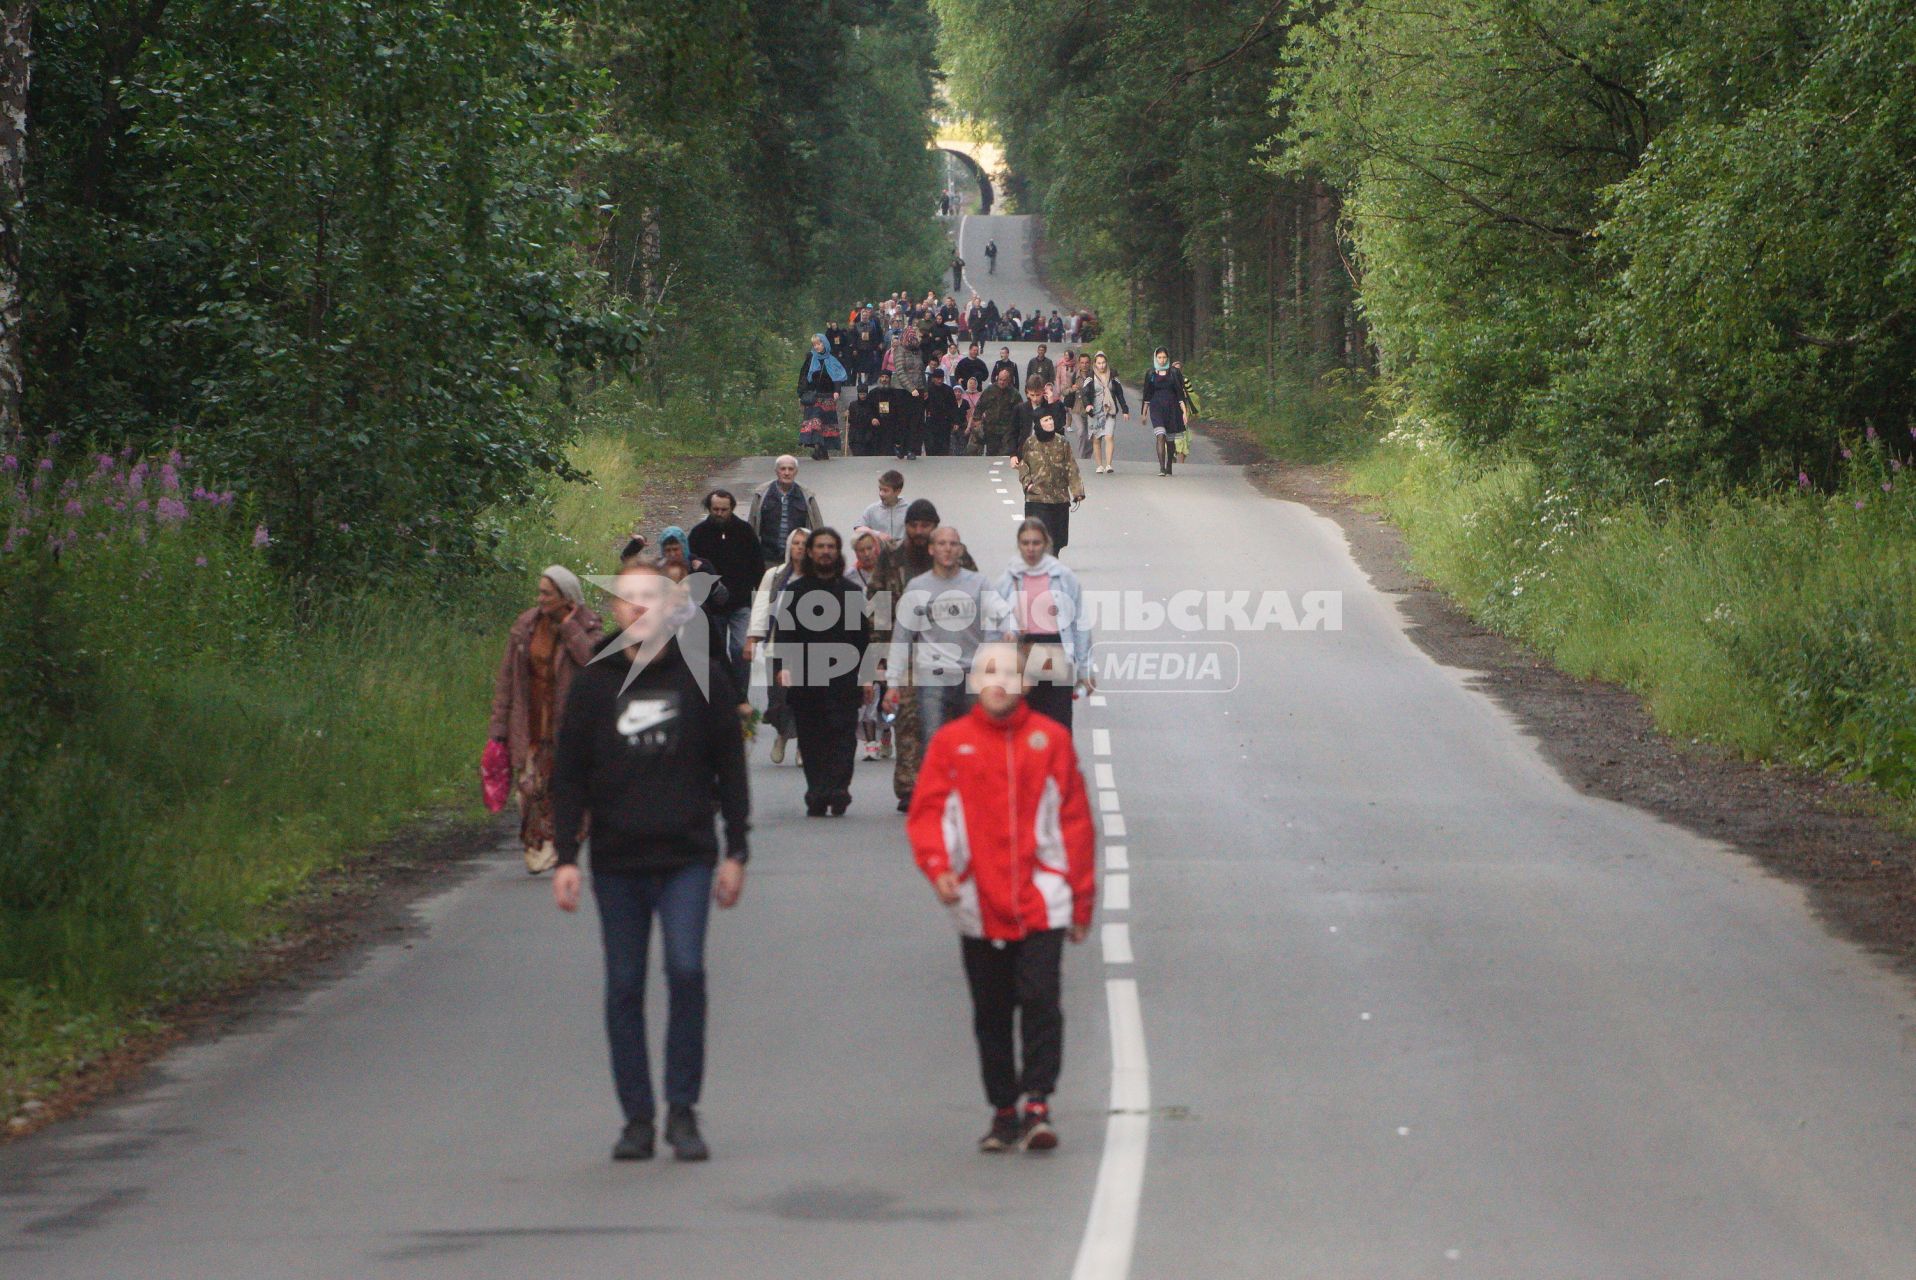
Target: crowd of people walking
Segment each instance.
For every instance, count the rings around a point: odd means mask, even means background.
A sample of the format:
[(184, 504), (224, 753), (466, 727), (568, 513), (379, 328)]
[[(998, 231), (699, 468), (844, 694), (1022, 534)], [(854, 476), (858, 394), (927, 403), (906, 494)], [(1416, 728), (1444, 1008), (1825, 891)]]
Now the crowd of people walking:
[[(740, 902), (748, 857), (750, 744), (767, 736), (769, 762), (798, 766), (804, 814), (829, 820), (850, 810), (858, 761), (884, 761), (914, 860), (957, 924), (990, 1120), (980, 1150), (1049, 1150), (1059, 1139), (1049, 1110), (1064, 1043), (1059, 974), (1064, 942), (1085, 938), (1095, 902), (1090, 811), (1072, 740), (1074, 697), (1096, 687), (1081, 583), (1059, 556), (1069, 543), (1071, 511), (1087, 497), (1080, 458), (1115, 472), (1117, 430), (1134, 408), (1106, 353), (1072, 349), (1096, 333), (1095, 316), (1028, 316), (984, 302), (899, 294), (815, 333), (800, 369), (801, 443), (812, 457), (971, 454), (1006, 458), (1026, 493), (1022, 520), (996, 574), (981, 570), (961, 532), (894, 467), (879, 474), (875, 498), (841, 534), (789, 454), (748, 494), (710, 490), (699, 522), (629, 539), (610, 596), (611, 629), (586, 603), (579, 579), (557, 564), (540, 574), (535, 602), (512, 626), (496, 681), (490, 734), (510, 758), (528, 872), (552, 872), (557, 906), (577, 910), (587, 850), (604, 943), (606, 1025), (616, 1094), (624, 1116), (615, 1158), (650, 1158), (658, 1132), (644, 1009), (647, 940), (655, 918), (663, 935), (667, 996), (663, 1136), (681, 1160), (710, 1155), (697, 1121), (705, 1043), (704, 938), (709, 907)], [(1180, 367), (1160, 350), (1138, 388), (1165, 475), (1180, 454), (1192, 405)], [(1004, 344), (987, 365), (986, 343), (1015, 338), (1039, 343), (1021, 369)]]
[[(1093, 340), (1099, 328), (1095, 314), (1023, 313), (974, 296), (961, 308), (953, 292), (940, 298), (934, 291), (915, 301), (903, 293), (852, 308), (842, 324), (835, 318), (813, 337), (799, 369), (800, 447), (820, 462), (840, 453), (914, 460), (921, 456), (1017, 457), (1037, 414), (1057, 423), (1045, 443), (1058, 434), (1101, 474), (1116, 471), (1119, 427), (1132, 416), (1131, 400), (1107, 353), (1072, 346)], [(1196, 411), (1180, 365), (1160, 350), (1141, 381), (1140, 410), (1151, 430), (1158, 469), (1167, 476), (1188, 452), (1187, 421)], [(1037, 353), (1021, 367), (1004, 344), (989, 365), (984, 354), (991, 343), (1037, 342)], [(962, 276), (963, 260), (953, 257), (954, 276)]]

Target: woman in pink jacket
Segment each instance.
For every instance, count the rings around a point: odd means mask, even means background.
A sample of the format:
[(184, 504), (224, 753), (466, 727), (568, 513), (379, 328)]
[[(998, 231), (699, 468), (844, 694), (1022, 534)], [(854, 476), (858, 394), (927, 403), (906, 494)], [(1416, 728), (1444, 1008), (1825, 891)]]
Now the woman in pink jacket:
[(579, 578), (563, 566), (551, 565), (540, 576), (536, 604), (514, 621), (495, 683), (490, 738), (507, 744), (521, 811), (521, 834), (528, 873), (538, 875), (557, 863), (549, 785), (560, 717), (573, 675), (591, 659), (602, 634), (601, 618), (584, 604)]

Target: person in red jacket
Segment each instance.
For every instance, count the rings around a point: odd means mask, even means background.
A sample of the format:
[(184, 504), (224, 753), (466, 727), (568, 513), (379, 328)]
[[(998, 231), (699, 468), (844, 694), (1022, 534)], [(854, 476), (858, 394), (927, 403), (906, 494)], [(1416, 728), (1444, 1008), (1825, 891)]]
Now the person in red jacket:
[[(1069, 731), (1024, 703), (1023, 652), (1013, 644), (998, 642), (979, 647), (970, 679), (979, 701), (969, 713), (941, 728), (926, 748), (906, 825), (915, 860), (959, 925), (985, 1091), (994, 1115), (979, 1150), (1051, 1150), (1059, 1144), (1048, 1106), (1062, 1063), (1061, 961), (1064, 940), (1080, 944), (1088, 934), (1095, 902), (1094, 828)], [(1020, 1072), (1013, 1037), (1016, 1014), (1024, 1057)]]

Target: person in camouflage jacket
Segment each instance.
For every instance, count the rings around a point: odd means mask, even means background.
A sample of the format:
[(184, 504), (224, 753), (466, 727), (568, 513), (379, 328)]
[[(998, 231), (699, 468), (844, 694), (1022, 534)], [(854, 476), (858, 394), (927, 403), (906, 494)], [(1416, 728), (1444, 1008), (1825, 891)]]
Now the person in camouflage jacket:
[(1016, 412), (1021, 399), (1012, 384), (1010, 370), (1001, 370), (998, 376), (982, 393), (973, 411), (971, 432), (982, 439), (983, 454), (994, 457), (1007, 456), (1010, 452)]
[(1083, 502), (1086, 496), (1073, 446), (1065, 425), (1067, 412), (1063, 403), (1050, 398), (1051, 390), (1032, 379), (1027, 393), (1046, 396), (1020, 414), (1021, 423), (1029, 423), (1027, 432), (1013, 444), (1016, 451), (1013, 460), (1026, 495), (1025, 515), (1042, 520), (1052, 535), (1054, 553), (1061, 552), (1068, 542), (1069, 515), (1072, 503)]
[[(906, 511), (904, 539), (884, 547), (870, 576), (867, 597), (871, 616), (870, 647), (883, 654), (890, 647), (897, 603), (902, 597), (908, 582), (931, 569), (930, 540), (940, 521), (935, 505), (923, 498), (913, 501)], [(917, 697), (901, 696), (893, 725), (894, 755), (894, 789), (901, 813), (907, 809), (914, 790), (924, 747), (917, 712)], [(890, 687), (903, 690), (909, 687), (910, 671), (886, 671), (885, 678)], [(977, 565), (967, 550), (961, 561), (964, 568), (976, 570)]]

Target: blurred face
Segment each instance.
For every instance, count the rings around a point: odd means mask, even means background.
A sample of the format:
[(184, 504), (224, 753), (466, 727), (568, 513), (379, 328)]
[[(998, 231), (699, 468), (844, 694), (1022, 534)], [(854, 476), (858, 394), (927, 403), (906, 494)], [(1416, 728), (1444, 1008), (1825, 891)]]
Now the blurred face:
[(969, 352), (970, 356), (974, 357), (978, 356), (980, 349), (979, 344), (974, 343), (969, 345)]
[(928, 547), (936, 525), (929, 521), (914, 521), (906, 523), (905, 530), (907, 542), (915, 549), (924, 550)]
[(563, 612), (568, 602), (550, 579), (542, 576), (539, 580), (536, 603), (541, 612), (551, 615)]
[(825, 576), (833, 576), (842, 566), (842, 552), (838, 539), (828, 535), (821, 535), (811, 541), (810, 552), (810, 560), (813, 570)]
[(669, 579), (660, 574), (648, 572), (626, 572), (616, 578), (611, 610), (621, 632), (628, 640), (642, 643), (661, 634), (666, 625), (673, 585)]
[(1037, 348), (1037, 355), (1040, 357), (1045, 357), (1047, 348), (1045, 344), (1040, 343)]
[(901, 493), (899, 488), (886, 484), (881, 481), (878, 487), (879, 496), (882, 503), (887, 506), (895, 505), (899, 498)]
[(874, 536), (867, 534), (856, 540), (854, 546), (857, 566), (868, 573), (876, 567), (879, 550), (878, 541)]
[(996, 379), (997, 385), (1004, 388), (1010, 388), (1011, 384), (1011, 377), (1010, 370), (1006, 369), (1000, 371)]
[(803, 531), (795, 530), (788, 539), (788, 563), (797, 568), (802, 565), (805, 557), (806, 535)]
[(685, 564), (685, 550), (684, 545), (676, 540), (672, 540), (662, 544), (660, 550), (661, 559), (664, 566), (668, 567)]
[(1101, 353), (1094, 358), (1093, 365), (1095, 371), (1101, 375), (1108, 372), (1108, 360), (1106, 356)]
[(796, 460), (789, 457), (780, 459), (776, 465), (776, 474), (778, 481), (782, 484), (789, 485), (795, 481), (798, 467)]
[(943, 526), (935, 530), (930, 541), (930, 549), (934, 563), (941, 569), (950, 571), (959, 565), (963, 552), (963, 546), (960, 534), (953, 526)]
[(814, 336), (811, 343), (814, 353), (822, 353), (824, 350), (824, 343), (819, 337)]
[(1039, 531), (1027, 528), (1018, 535), (1018, 546), (1022, 557), (1027, 564), (1036, 565), (1044, 556), (1047, 544), (1045, 536)]
[(1009, 347), (1001, 347), (1000, 354), (1000, 358), (1003, 360), (1009, 360)]
[(715, 497), (712, 501), (710, 507), (710, 514), (715, 518), (722, 521), (731, 516), (735, 506), (733, 499), (726, 497)]
[(980, 704), (988, 715), (1002, 719), (1016, 709), (1023, 696), (1024, 682), (1022, 666), (1016, 645), (991, 643), (980, 647), (975, 656), (970, 682)]

